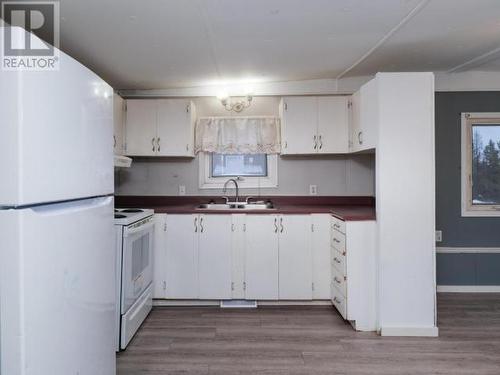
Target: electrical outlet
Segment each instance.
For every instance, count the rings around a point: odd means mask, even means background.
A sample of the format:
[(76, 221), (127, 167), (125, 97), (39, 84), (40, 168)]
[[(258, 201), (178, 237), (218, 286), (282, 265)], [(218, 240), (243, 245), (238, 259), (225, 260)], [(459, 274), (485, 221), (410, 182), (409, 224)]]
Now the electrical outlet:
[(310, 185), (309, 188), (309, 194), (312, 195), (317, 195), (317, 185)]
[(436, 230), (435, 233), (435, 241), (438, 242), (442, 242), (442, 231), (440, 230)]
[(185, 195), (186, 193), (186, 189), (185, 185), (179, 185), (179, 195)]

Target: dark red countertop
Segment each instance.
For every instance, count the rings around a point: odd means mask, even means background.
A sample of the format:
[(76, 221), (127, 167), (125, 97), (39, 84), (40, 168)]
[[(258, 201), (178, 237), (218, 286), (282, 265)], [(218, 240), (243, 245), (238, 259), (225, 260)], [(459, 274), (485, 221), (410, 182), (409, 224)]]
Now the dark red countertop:
[[(232, 210), (219, 210), (197, 209), (196, 206), (202, 203), (207, 203), (212, 200), (218, 203), (224, 203), (220, 197), (204, 196), (115, 196), (115, 203), (117, 207), (133, 207), (150, 208), (154, 209), (156, 213), (187, 214), (199, 213), (208, 214), (233, 214), (237, 213), (252, 214), (303, 214), (322, 213), (331, 214), (342, 220), (351, 221), (375, 220), (375, 202), (373, 197), (333, 197), (289, 196), (279, 196), (259, 197), (255, 200), (272, 200), (275, 209), (238, 211)], [(240, 201), (244, 201), (244, 197), (241, 197)]]

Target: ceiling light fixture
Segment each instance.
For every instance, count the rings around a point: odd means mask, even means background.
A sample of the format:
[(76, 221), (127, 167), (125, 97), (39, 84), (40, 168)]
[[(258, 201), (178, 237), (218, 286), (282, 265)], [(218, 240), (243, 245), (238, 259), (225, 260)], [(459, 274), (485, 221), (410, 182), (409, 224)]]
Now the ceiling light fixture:
[(217, 97), (220, 101), (221, 103), (227, 111), (233, 111), (238, 113), (242, 111), (244, 109), (250, 107), (253, 98), (251, 94), (247, 94), (244, 99), (239, 100), (237, 101), (233, 101), (229, 95), (220, 95)]

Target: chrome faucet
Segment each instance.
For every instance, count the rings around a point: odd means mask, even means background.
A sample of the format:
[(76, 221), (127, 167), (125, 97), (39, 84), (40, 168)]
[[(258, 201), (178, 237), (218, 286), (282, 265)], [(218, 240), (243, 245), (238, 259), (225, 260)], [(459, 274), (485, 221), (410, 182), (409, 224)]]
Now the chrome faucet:
[[(235, 202), (238, 203), (239, 199), (239, 189), (238, 184), (236, 179), (230, 179), (226, 181), (223, 187), (223, 194), (226, 194), (227, 188), (228, 183), (233, 182), (235, 186)], [(224, 198), (226, 199), (226, 205), (229, 199), (226, 195)]]

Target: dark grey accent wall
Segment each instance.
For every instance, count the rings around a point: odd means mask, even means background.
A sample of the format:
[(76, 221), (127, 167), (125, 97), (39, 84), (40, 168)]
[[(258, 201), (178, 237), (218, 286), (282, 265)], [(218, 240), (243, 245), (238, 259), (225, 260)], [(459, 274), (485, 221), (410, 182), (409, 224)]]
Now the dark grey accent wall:
[[(460, 116), (461, 112), (500, 112), (500, 92), (441, 92), (436, 94), (435, 104), (436, 120), (436, 229), (443, 231), (443, 241), (436, 245), (442, 247), (500, 247), (500, 217), (473, 218), (461, 216), (461, 125)], [(439, 254), (437, 258), (437, 277), (438, 285), (500, 285), (500, 254)]]
[(445, 93), (436, 93), (436, 207), (437, 214), (436, 219), (436, 228), (443, 231), (443, 240), (438, 246), (459, 247), (500, 247), (500, 217), (492, 218), (479, 218), (461, 217), (461, 129), (460, 112), (500, 112), (500, 92), (447, 92)]

